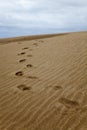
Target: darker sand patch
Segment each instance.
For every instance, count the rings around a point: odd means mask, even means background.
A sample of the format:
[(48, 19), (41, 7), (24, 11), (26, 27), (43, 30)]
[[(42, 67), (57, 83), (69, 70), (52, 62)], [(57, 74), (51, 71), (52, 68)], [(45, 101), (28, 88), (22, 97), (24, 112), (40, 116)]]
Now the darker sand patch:
[(64, 106), (74, 108), (79, 107), (79, 103), (76, 101), (70, 100), (66, 98), (63, 97), (59, 99), (59, 102), (63, 104)]
[(29, 49), (29, 51), (32, 51), (34, 49)]
[(45, 42), (42, 40), (38, 41), (41, 42)]
[(23, 44), (20, 42), (18, 42), (18, 44)]
[(17, 88), (23, 91), (27, 90), (31, 90), (31, 87), (29, 87), (23, 84), (22, 84), (18, 86), (17, 87)]
[(22, 59), (18, 61), (21, 63), (27, 61), (25, 60), (27, 59)]
[(49, 93), (55, 93), (55, 91), (59, 91), (63, 89), (62, 88), (60, 85), (50, 86), (52, 85), (48, 86), (44, 89)]
[(23, 72), (21, 71), (19, 71), (14, 74), (17, 76), (23, 76)]
[(32, 55), (27, 55), (27, 57), (32, 57)]

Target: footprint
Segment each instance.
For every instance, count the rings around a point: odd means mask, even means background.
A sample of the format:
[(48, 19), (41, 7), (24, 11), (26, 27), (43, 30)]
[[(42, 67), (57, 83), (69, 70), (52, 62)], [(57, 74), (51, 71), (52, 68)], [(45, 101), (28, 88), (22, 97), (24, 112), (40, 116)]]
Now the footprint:
[(45, 89), (47, 93), (54, 93), (54, 92), (62, 89), (62, 87), (58, 85), (54, 86), (47, 86)]
[(27, 90), (31, 90), (31, 87), (29, 87), (23, 84), (20, 85), (16, 87), (23, 91)]
[(59, 100), (59, 102), (63, 104), (65, 106), (69, 108), (69, 107), (74, 108), (78, 108), (80, 106), (78, 102), (77, 101), (73, 101), (63, 97), (62, 96)]
[(33, 67), (33, 65), (32, 64), (28, 64), (25, 66), (29, 67)]
[(21, 62), (19, 63), (24, 62), (26, 61), (26, 59), (23, 59), (18, 61)]
[(33, 79), (39, 79), (35, 76), (28, 76), (28, 78)]
[(38, 46), (38, 44), (37, 43), (33, 43), (33, 45)]
[(58, 85), (56, 85), (55, 87), (54, 85), (54, 90), (58, 90), (63, 88), (62, 87)]
[(23, 72), (21, 71), (19, 71), (14, 74), (17, 76), (23, 76)]
[(25, 50), (23, 49), (28, 49), (28, 47), (25, 47), (21, 49)]
[(24, 52), (22, 52), (17, 55), (23, 55), (27, 53)]
[(32, 57), (32, 55), (27, 55), (27, 57)]

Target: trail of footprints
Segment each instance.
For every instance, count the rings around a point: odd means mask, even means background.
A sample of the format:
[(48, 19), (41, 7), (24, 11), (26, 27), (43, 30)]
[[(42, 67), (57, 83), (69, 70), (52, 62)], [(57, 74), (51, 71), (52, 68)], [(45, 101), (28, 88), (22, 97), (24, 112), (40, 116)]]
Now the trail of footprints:
[[(33, 89), (29, 86), (24, 85), (26, 84), (21, 84), (17, 86), (17, 88), (23, 91), (29, 90)], [(32, 55), (26, 53), (28, 52), (24, 51), (17, 54), (19, 56), (26, 55), (28, 57), (32, 57)], [(24, 75), (24, 72), (23, 71), (19, 71), (15, 73), (15, 75), (20, 77)], [(34, 66), (32, 64), (28, 64), (27, 63), (26, 68), (32, 68)], [(29, 76), (26, 78), (33, 79), (39, 79), (35, 76)], [(23, 59), (19, 60), (19, 63), (23, 63), (26, 62), (27, 59)], [(32, 51), (32, 49), (30, 49), (29, 48), (30, 47), (25, 47), (21, 49), (24, 50), (28, 50), (28, 49), (30, 50), (28, 51)], [(32, 45), (39, 46), (37, 45), (39, 44), (35, 43)], [(19, 43), (18, 42), (18, 44), (19, 44)], [(21, 44), (21, 43), (20, 42), (20, 44)]]
[[(64, 97), (60, 97), (58, 101), (67, 108), (81, 108), (81, 107), (79, 103), (80, 102), (74, 101)], [(54, 91), (52, 90), (56, 91), (64, 89), (62, 87), (62, 86), (57, 85), (55, 86), (51, 86), (47, 87), (46, 91), (47, 90), (49, 93), (51, 90)], [(25, 85), (25, 84), (21, 84), (17, 86), (17, 88), (23, 91), (27, 91), (25, 90), (29, 91), (27, 90), (32, 90), (32, 87), (28, 86)], [(24, 75), (24, 72), (23, 71), (19, 71), (15, 73), (16, 76), (20, 76), (20, 77)], [(34, 76), (29, 76), (26, 78), (33, 79), (38, 79), (38, 77)], [(27, 63), (26, 68), (31, 68), (34, 66), (32, 64), (28, 64)], [(22, 59), (18, 61), (20, 62), (18, 63), (22, 63), (26, 61), (28, 59)], [(30, 49), (29, 48), (29, 47), (25, 47), (21, 49), (24, 50), (28, 50), (29, 49), (30, 51), (32, 51), (32, 49)], [(17, 54), (20, 56), (20, 55), (24, 55), (27, 53), (24, 51), (22, 52)], [(28, 57), (32, 57), (33, 56), (29, 54), (25, 55)], [(38, 43), (33, 43), (34, 46), (38, 46)], [(38, 42), (42, 42), (44, 41), (40, 41)], [(84, 107), (83, 105), (82, 110)], [(86, 108), (87, 110), (87, 107)]]
[[(32, 55), (31, 54), (27, 54), (26, 51), (27, 50), (32, 51), (32, 48), (27, 47), (23, 47), (22, 50), (24, 50), (24, 51), (17, 54), (19, 56), (26, 55), (28, 57), (32, 57)], [(22, 84), (18, 86), (17, 87), (17, 88), (23, 91), (27, 90), (31, 90), (31, 87), (29, 86), (24, 85), (26, 84)], [(21, 77), (25, 74), (24, 73), (23, 71), (19, 71), (14, 74), (17, 76)], [(33, 79), (38, 79), (38, 77), (34, 76), (29, 76), (26, 78)], [(23, 63), (26, 62), (27, 59), (21, 59), (20, 58), (19, 63)], [(32, 68), (34, 66), (32, 64), (28, 64), (27, 63), (26, 68)], [(38, 46), (38, 43), (34, 42), (36, 43), (33, 43), (34, 46)], [(18, 44), (21, 44), (21, 42), (18, 42)], [(39, 42), (44, 42), (40, 40)]]
[[(58, 103), (62, 104), (66, 109), (67, 107), (67, 110), (65, 114), (70, 113), (68, 112), (72, 112), (68, 110), (70, 109), (71, 111), (73, 109), (74, 110), (80, 111), (78, 110), (83, 111), (87, 110), (87, 106), (81, 106), (81, 105), (78, 101), (74, 100), (72, 100), (63, 96), (61, 97), (59, 97), (58, 101), (57, 99)], [(48, 93), (47, 94), (51, 93), (52, 91), (54, 93), (58, 91), (63, 91), (63, 87), (60, 85), (56, 85), (54, 86), (48, 86), (46, 89), (46, 90)], [(29, 92), (31, 91), (32, 93), (32, 87), (25, 84), (21, 84), (16, 87), (21, 91), (24, 92), (28, 91), (26, 92), (30, 91)], [(26, 57), (32, 58), (32, 55), (31, 54), (27, 54), (26, 50), (28, 50), (29, 49), (30, 51), (33, 49), (30, 49), (28, 47), (24, 47), (23, 49), (22, 47), (22, 51), (24, 52), (18, 53), (18, 56), (22, 56), (26, 55)], [(24, 73), (22, 70), (15, 73), (16, 76), (21, 77), (25, 74)], [(28, 77), (27, 75), (27, 78), (33, 80), (37, 80), (38, 78), (39, 77), (29, 75)], [(21, 65), (21, 63), (25, 63), (27, 59), (27, 58), (23, 59), (20, 59), (18, 63)], [(31, 68), (32, 70), (33, 66), (30, 62), (29, 64), (26, 64), (26, 69), (29, 68)], [(37, 43), (33, 43), (34, 46), (38, 46), (38, 44)], [(25, 51), (23, 51), (24, 49)], [(73, 111), (75, 112), (77, 111)]]

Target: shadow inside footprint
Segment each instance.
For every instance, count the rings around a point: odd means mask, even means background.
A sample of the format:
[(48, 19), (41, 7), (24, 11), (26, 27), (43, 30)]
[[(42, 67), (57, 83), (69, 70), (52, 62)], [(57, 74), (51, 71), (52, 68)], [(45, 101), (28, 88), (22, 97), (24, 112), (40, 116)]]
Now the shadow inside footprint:
[(33, 67), (33, 65), (32, 64), (28, 64), (25, 66), (29, 67)]
[(28, 76), (28, 78), (33, 79), (39, 79), (35, 76)]
[(31, 87), (29, 87), (23, 84), (22, 84), (18, 86), (17, 87), (17, 88), (23, 91), (27, 90), (31, 90)]
[(75, 108), (80, 106), (78, 102), (77, 101), (73, 101), (66, 98), (63, 98), (63, 97), (59, 99), (59, 102), (66, 106), (67, 107)]
[(23, 55), (27, 53), (24, 52), (22, 52), (17, 55)]
[(54, 90), (58, 90), (63, 88), (62, 87), (58, 85), (56, 85), (55, 87), (54, 85)]
[(19, 71), (14, 74), (17, 76), (23, 76), (23, 72), (21, 71)]
[(33, 45), (38, 46), (38, 44), (37, 43), (33, 43)]
[(19, 63), (24, 62), (26, 61), (26, 59), (22, 59), (18, 61), (21, 62)]
[(21, 49), (25, 50), (23, 49), (28, 49), (28, 47), (25, 47)]

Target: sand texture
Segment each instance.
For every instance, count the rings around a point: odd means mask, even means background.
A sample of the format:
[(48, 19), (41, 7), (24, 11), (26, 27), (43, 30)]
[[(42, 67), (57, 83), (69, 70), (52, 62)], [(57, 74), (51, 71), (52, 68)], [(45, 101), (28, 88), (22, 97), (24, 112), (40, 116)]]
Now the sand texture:
[(0, 130), (87, 130), (87, 32), (80, 32), (76, 33), (71, 33), (60, 35), (51, 35), (47, 36), (45, 35), (40, 37), (37, 36), (29, 38), (22, 38), (0, 39)]

